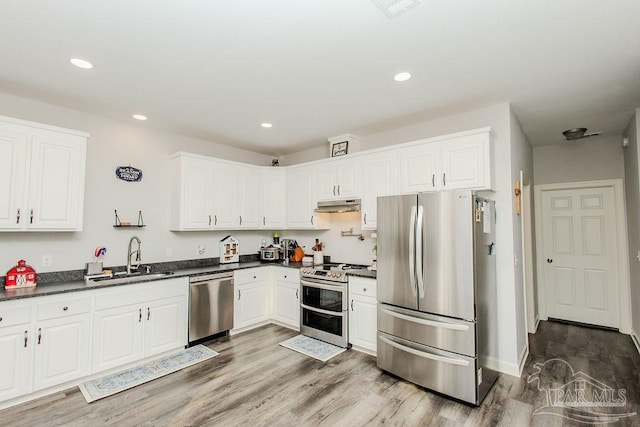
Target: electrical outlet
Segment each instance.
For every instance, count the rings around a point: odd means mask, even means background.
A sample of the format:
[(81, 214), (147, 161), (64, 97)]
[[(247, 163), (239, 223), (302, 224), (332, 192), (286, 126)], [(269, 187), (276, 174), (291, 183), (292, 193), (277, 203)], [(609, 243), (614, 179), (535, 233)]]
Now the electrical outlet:
[(51, 267), (52, 265), (52, 255), (43, 255), (42, 260), (42, 267)]
[(172, 248), (166, 248), (166, 257), (169, 258), (173, 257), (173, 253)]
[(197, 255), (202, 255), (206, 252), (205, 251), (206, 248), (204, 244), (198, 244), (196, 248)]

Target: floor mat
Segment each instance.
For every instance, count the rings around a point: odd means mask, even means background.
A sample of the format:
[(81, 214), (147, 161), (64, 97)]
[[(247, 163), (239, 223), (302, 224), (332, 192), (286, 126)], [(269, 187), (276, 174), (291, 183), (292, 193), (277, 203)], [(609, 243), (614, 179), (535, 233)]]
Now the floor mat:
[(134, 387), (141, 384), (145, 383), (219, 355), (220, 354), (202, 345), (198, 345), (179, 352), (129, 368), (128, 369), (82, 383), (79, 387), (87, 402), (89, 403)]
[(285, 347), (322, 361), (325, 362), (346, 350), (346, 348), (339, 347), (319, 340), (302, 335), (298, 335), (280, 343), (281, 346)]

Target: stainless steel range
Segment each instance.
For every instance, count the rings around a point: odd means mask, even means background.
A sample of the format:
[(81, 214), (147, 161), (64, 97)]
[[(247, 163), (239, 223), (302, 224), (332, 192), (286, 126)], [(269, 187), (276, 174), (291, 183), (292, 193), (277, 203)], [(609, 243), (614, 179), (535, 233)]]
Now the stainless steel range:
[(301, 268), (300, 272), (301, 308), (301, 319), (300, 332), (304, 335), (324, 341), (344, 348), (348, 348), (348, 280), (347, 271), (353, 269), (361, 269), (367, 267), (358, 265), (344, 264), (324, 264), (315, 266)]

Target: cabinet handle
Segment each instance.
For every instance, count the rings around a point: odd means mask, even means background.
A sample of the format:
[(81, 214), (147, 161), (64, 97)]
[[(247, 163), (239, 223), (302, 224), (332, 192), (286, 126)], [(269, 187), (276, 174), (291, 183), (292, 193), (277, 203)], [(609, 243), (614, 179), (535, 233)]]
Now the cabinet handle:
[(365, 225), (367, 224), (367, 220), (366, 219), (367, 215), (365, 212), (363, 220)]
[(351, 305), (351, 311), (354, 311), (353, 303), (354, 301), (352, 298), (351, 302), (350, 307)]
[(333, 189), (333, 194), (335, 197), (336, 193), (336, 187), (334, 184)]
[(299, 289), (296, 289), (296, 299), (299, 299)]
[(363, 288), (363, 292), (367, 292), (367, 288)]
[(314, 220), (313, 222), (314, 217), (312, 214), (311, 219), (311, 225), (314, 225)]
[(63, 309), (63, 311), (68, 311), (68, 306), (64, 306)]
[(443, 173), (443, 186), (446, 186), (446, 173)]
[(38, 330), (38, 339), (37, 344), (40, 345), (42, 340), (42, 331), (40, 327)]
[(337, 186), (337, 192), (339, 196), (340, 194), (340, 185)]
[(238, 300), (242, 299), (241, 298), (241, 292), (242, 291), (238, 290)]
[(21, 213), (21, 209), (19, 207), (17, 210), (16, 220), (16, 224), (19, 224), (20, 222)]
[(239, 225), (242, 225), (242, 216), (240, 215)]
[(208, 222), (209, 226), (211, 225), (212, 219), (210, 214), (208, 217), (209, 221)]
[(432, 174), (432, 187), (435, 187), (435, 174)]
[(214, 215), (214, 225), (217, 225), (217, 215)]
[(148, 307), (147, 310), (147, 321), (151, 320), (150, 319), (150, 307)]
[(0, 323), (3, 319), (0, 315)]
[(30, 211), (30, 224), (33, 224), (34, 211), (32, 208)]
[(141, 323), (142, 319), (142, 310), (140, 307), (139, 312), (139, 323)]
[(267, 225), (266, 224), (266, 217), (263, 216), (263, 226)]
[(26, 348), (28, 344), (28, 331), (25, 330), (24, 337), (24, 347)]

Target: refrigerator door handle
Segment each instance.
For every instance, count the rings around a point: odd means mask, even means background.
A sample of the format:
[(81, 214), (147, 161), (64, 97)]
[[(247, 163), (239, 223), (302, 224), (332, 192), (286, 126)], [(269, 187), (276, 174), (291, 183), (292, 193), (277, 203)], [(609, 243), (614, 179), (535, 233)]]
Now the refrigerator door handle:
[(416, 206), (411, 207), (411, 215), (409, 229), (409, 252), (408, 250), (409, 262), (408, 264), (409, 268), (409, 272), (411, 291), (413, 296), (417, 296), (416, 273), (415, 265), (416, 259), (415, 253), (416, 241)]
[(469, 326), (465, 325), (440, 322), (414, 317), (395, 312), (387, 309), (382, 309), (382, 312), (391, 316), (414, 323), (429, 326), (440, 328), (466, 332), (469, 331)]
[(412, 348), (392, 341), (384, 337), (379, 335), (379, 339), (387, 344), (400, 350), (420, 357), (429, 359), (445, 363), (461, 366), (468, 366), (469, 362), (465, 360), (458, 359), (446, 357), (418, 350)]
[(416, 275), (417, 281), (418, 298), (423, 299), (425, 296), (424, 280), (423, 279), (424, 273), (423, 269), (424, 265), (423, 258), (423, 213), (424, 209), (422, 205), (417, 206), (417, 222), (415, 234), (416, 243), (415, 244)]

